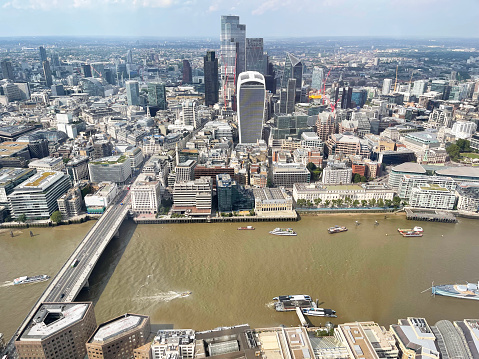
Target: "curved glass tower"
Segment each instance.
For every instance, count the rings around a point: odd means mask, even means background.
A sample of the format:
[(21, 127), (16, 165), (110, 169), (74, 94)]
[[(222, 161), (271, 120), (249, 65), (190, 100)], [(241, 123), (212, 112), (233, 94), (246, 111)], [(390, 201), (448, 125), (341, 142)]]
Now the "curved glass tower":
[(237, 90), (238, 98), (238, 111), (239, 137), (239, 143), (255, 143), (261, 139), (264, 120), (265, 106), (265, 99), (266, 93), (264, 76), (261, 73), (253, 71), (248, 71), (240, 74), (238, 78)]

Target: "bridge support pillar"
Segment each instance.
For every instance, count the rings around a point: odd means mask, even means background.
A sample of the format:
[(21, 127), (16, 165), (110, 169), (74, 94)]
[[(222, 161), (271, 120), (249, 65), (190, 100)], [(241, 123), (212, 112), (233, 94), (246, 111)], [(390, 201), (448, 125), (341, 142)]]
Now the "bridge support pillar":
[(83, 289), (89, 289), (90, 286), (88, 278), (83, 286)]
[(119, 238), (120, 237), (119, 230), (118, 230), (114, 233), (113, 238)]

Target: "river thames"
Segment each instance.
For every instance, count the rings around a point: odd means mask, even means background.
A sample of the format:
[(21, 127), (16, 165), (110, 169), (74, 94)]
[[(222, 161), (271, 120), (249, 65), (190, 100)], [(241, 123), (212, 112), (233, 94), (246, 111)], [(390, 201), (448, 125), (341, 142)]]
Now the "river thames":
[[(91, 300), (96, 304), (95, 311), (98, 324), (126, 312), (150, 315), (152, 323), (172, 325), (176, 328), (209, 329), (216, 327), (247, 323), (254, 327), (300, 325), (296, 313), (276, 313), (272, 307), (272, 298), (279, 295), (308, 294), (323, 307), (336, 309), (338, 316), (333, 323), (372, 320), (386, 326), (408, 316), (425, 317), (431, 325), (442, 319), (455, 320), (478, 317), (479, 302), (429, 295), (432, 280), (439, 284), (479, 280), (479, 220), (461, 219), (455, 224), (406, 221), (403, 214), (361, 215), (339, 215), (304, 216), (299, 222), (279, 223), (253, 223), (255, 231), (237, 231), (238, 223), (206, 224), (136, 225), (128, 220), (120, 228), (120, 238), (112, 241), (101, 258), (90, 279), (90, 289), (81, 293), (77, 300)], [(94, 222), (83, 224), (33, 230), (36, 235), (30, 238), (28, 230), (21, 230), (11, 239), (9, 231), (0, 235), (0, 331), (10, 337), (48, 283), (13, 286), (8, 282), (21, 275), (49, 274), (53, 277)], [(425, 235), (421, 238), (402, 238), (396, 228), (410, 228), (415, 225), (423, 226)], [(278, 225), (294, 228), (298, 236), (273, 236), (267, 233)], [(335, 224), (350, 228), (347, 232), (329, 235), (326, 230)], [(311, 318), (312, 325), (324, 324), (327, 318)], [(187, 291), (193, 292), (188, 298), (180, 295)]]

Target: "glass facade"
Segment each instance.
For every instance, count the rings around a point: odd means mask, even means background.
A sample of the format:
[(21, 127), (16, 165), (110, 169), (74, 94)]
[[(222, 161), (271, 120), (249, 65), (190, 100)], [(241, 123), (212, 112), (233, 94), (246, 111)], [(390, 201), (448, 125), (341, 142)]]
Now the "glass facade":
[(324, 78), (324, 69), (316, 66), (313, 69), (312, 78), (312, 82), (311, 87), (316, 90), (322, 90)]
[(128, 105), (131, 106), (138, 106), (139, 104), (139, 85), (137, 81), (126, 81), (126, 90)]
[(161, 110), (167, 110), (166, 93), (165, 85), (161, 83), (157, 83), (153, 82), (152, 83), (148, 83), (148, 102), (150, 106), (154, 106), (159, 108)]
[(265, 96), (266, 94), (264, 76), (257, 72), (246, 72), (240, 74), (238, 82), (238, 111), (239, 133), (239, 143), (256, 143), (262, 136), (262, 129), (264, 120), (265, 104)]
[(264, 54), (263, 47), (263, 38), (246, 38), (246, 71), (256, 71), (264, 75), (268, 74), (267, 73), (267, 55)]

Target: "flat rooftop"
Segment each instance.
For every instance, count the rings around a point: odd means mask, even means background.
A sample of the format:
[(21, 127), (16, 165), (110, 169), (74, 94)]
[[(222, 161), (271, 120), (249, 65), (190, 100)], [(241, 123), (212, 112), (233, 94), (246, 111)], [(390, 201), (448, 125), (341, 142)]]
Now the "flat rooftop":
[(145, 316), (133, 315), (129, 314), (125, 314), (125, 315), (114, 319), (106, 323), (100, 325), (90, 339), (88, 343), (97, 342), (105, 342), (111, 339), (116, 338), (121, 335), (140, 326), (148, 318)]
[(25, 168), (14, 168), (6, 167), (0, 169), (0, 187), (5, 185), (29, 173), (33, 174), (36, 170), (35, 169)]
[(48, 185), (57, 180), (64, 175), (63, 172), (57, 171), (48, 171), (46, 172), (38, 173), (28, 179), (19, 185), (17, 188), (39, 189), (47, 187)]
[(8, 141), (0, 143), (0, 157), (7, 157), (15, 154), (28, 148), (28, 143), (13, 142)]
[(63, 158), (61, 157), (56, 157), (58, 158), (52, 157), (44, 157), (44, 158), (32, 161), (29, 163), (29, 167), (35, 167), (40, 166), (38, 167), (50, 166), (54, 166), (61, 162), (63, 162)]
[(22, 341), (39, 341), (52, 335), (82, 320), (91, 303), (43, 303), (35, 314), (32, 320), (28, 324), (25, 329), (17, 340)]

